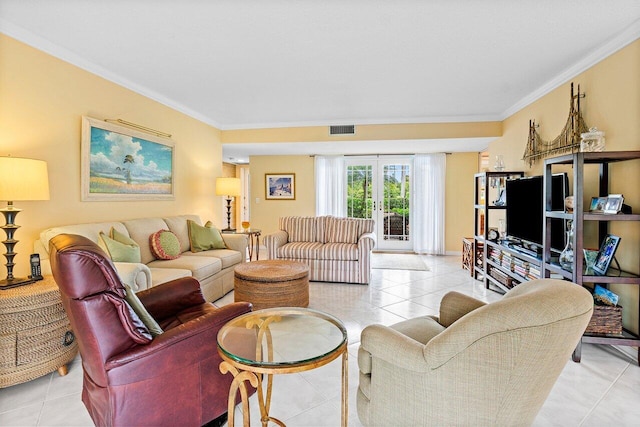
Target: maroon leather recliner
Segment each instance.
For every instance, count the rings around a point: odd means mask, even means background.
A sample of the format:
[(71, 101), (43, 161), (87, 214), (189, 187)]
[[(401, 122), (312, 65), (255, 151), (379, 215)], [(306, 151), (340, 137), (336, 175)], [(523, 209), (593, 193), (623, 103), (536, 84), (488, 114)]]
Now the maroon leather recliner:
[(136, 294), (147, 310), (165, 332), (153, 338), (148, 330), (126, 303), (124, 289), (111, 261), (97, 245), (85, 237), (63, 233), (50, 240), (50, 252), (53, 275), (60, 289), (64, 306), (79, 345), (84, 373), (82, 399), (96, 426), (201, 426), (226, 413), (229, 388), (232, 378), (231, 374), (222, 375), (219, 370), (220, 358), (217, 351), (216, 338), (219, 329), (232, 318), (251, 311), (251, 303), (236, 303), (218, 308), (204, 301), (198, 281), (192, 278), (181, 278)]

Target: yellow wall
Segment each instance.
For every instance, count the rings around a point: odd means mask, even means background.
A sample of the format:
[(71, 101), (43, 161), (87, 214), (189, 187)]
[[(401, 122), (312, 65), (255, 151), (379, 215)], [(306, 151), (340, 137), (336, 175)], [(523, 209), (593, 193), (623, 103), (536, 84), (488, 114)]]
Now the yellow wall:
[[(576, 89), (578, 84), (586, 96), (581, 102), (583, 116), (588, 126), (595, 126), (606, 132), (606, 151), (631, 150), (640, 150), (640, 39), (571, 79)], [(521, 159), (526, 146), (529, 119), (533, 119), (540, 124), (538, 131), (544, 140), (551, 140), (560, 133), (568, 116), (570, 89), (570, 81), (503, 121), (503, 136), (489, 146), (490, 160), (498, 154), (503, 154), (507, 170), (525, 170), (529, 176), (542, 174), (543, 161), (529, 169)], [(631, 205), (636, 213), (640, 211), (640, 160), (612, 166), (610, 192), (624, 194), (625, 203)], [(638, 274), (638, 260), (640, 256), (640, 223), (618, 223), (611, 224), (609, 232), (623, 237), (616, 256), (623, 268)], [(636, 332), (638, 328), (638, 286), (611, 286), (622, 298), (624, 324)], [(596, 182), (598, 171), (596, 166), (588, 168), (584, 194), (586, 203), (597, 194)], [(588, 223), (586, 244), (594, 247), (598, 246), (595, 227)]]
[(356, 133), (352, 135), (328, 136), (328, 126), (320, 126), (289, 128), (252, 129), (242, 130), (228, 130), (222, 131), (222, 143), (287, 142), (318, 142), (355, 141), (388, 140), (439, 139), (446, 138), (475, 138), (500, 136), (502, 132), (502, 122), (475, 122), (471, 123), (427, 123), (405, 124), (367, 125), (356, 125)]
[[(251, 156), (250, 161), (251, 199), (250, 203), (251, 221), (251, 227), (261, 229), (264, 235), (278, 230), (278, 218), (282, 216), (296, 215), (303, 216), (315, 216), (315, 193), (314, 158), (309, 156)], [(265, 174), (295, 173), (295, 200), (266, 200), (265, 196), (266, 192)]]
[(459, 253), (462, 249), (462, 237), (474, 237), (474, 186), (474, 174), (478, 172), (478, 153), (453, 153), (446, 156), (445, 211), (445, 237), (446, 251)]
[[(16, 202), (16, 206), (23, 209), (15, 221), (21, 227), (16, 234), (18, 241), (15, 274), (28, 275), (28, 256), (41, 230), (51, 226), (76, 223), (193, 213), (220, 224), (223, 217), (223, 202), (215, 196), (214, 181), (221, 173), (221, 147), (219, 130), (99, 77), (0, 34), (0, 155), (41, 159), (48, 162), (51, 200), (35, 202)], [(84, 115), (100, 119), (119, 118), (173, 134), (172, 139), (175, 143), (175, 201), (103, 202), (80, 202), (81, 117)], [(0, 276), (5, 277), (4, 267), (0, 267)]]

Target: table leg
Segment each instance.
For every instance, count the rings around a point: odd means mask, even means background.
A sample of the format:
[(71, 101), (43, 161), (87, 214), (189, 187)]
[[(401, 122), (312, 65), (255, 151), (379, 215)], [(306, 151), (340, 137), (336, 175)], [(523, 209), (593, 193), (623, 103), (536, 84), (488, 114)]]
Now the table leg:
[(254, 248), (253, 239), (252, 234), (248, 234), (248, 255), (249, 261), (253, 261), (252, 260)]
[(260, 235), (258, 232), (256, 235), (255, 249), (256, 247), (256, 261), (260, 260), (259, 259), (260, 238), (259, 240)]
[(342, 356), (342, 388), (341, 411), (341, 427), (347, 427), (348, 421), (348, 352), (346, 347)]
[(259, 381), (254, 373), (246, 371), (238, 371), (234, 366), (223, 360), (220, 364), (219, 368), (222, 374), (231, 373), (234, 377), (230, 387), (228, 399), (228, 427), (234, 427), (235, 417), (235, 400), (238, 390), (240, 391), (243, 414), (243, 427), (250, 427), (250, 415), (248, 395), (246, 386), (244, 382), (247, 381), (254, 387), (258, 387)]

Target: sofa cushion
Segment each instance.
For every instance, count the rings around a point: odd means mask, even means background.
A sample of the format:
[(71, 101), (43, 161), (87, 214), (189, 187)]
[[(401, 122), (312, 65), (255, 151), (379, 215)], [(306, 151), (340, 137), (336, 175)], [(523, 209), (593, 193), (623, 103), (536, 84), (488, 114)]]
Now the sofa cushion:
[(207, 226), (202, 226), (190, 220), (187, 221), (188, 227), (188, 233), (190, 244), (190, 250), (194, 253), (215, 249), (225, 249), (226, 247), (225, 243), (218, 229), (212, 226), (211, 222), (207, 222)]
[(367, 219), (356, 218), (352, 219), (355, 220), (358, 224), (358, 236), (361, 236), (362, 234), (369, 233), (373, 233), (374, 231), (375, 221), (372, 219)]
[(316, 241), (323, 243), (327, 243), (327, 229), (329, 220), (333, 216), (320, 216), (315, 218), (316, 236)]
[(357, 244), (349, 243), (327, 243), (318, 248), (316, 259), (325, 260), (333, 260), (356, 261), (358, 260), (358, 248)]
[(176, 235), (172, 232), (168, 230), (159, 230), (151, 235), (149, 239), (153, 255), (158, 259), (165, 260), (170, 260), (178, 258), (180, 255), (180, 243)]
[(222, 263), (220, 259), (212, 257), (192, 256), (182, 256), (178, 258), (170, 260), (156, 260), (147, 264), (151, 268), (185, 269), (191, 271), (191, 275), (198, 280), (201, 281), (221, 271), (222, 267)]
[(151, 275), (151, 283), (150, 287), (155, 286), (177, 279), (185, 277), (191, 277), (192, 274), (190, 270), (186, 269), (172, 268), (149, 268)]
[[(40, 234), (40, 240), (45, 250), (49, 251), (49, 240), (60, 234), (75, 234), (83, 236), (100, 245), (101, 244), (99, 236), (100, 232), (108, 233), (113, 228), (124, 234), (128, 234), (126, 229), (122, 222), (106, 222), (102, 223), (88, 223), (54, 227), (44, 230)], [(101, 246), (104, 251), (104, 246)]]
[(317, 258), (318, 252), (322, 245), (320, 242), (291, 242), (282, 246), (277, 249), (277, 258), (296, 259), (310, 259)]
[(147, 264), (156, 259), (151, 250), (151, 246), (149, 242), (150, 236), (157, 231), (163, 229), (168, 229), (167, 224), (160, 218), (142, 218), (140, 219), (128, 220), (123, 222), (130, 237), (136, 241), (140, 247), (141, 253), (141, 262)]
[(280, 228), (288, 233), (288, 242), (316, 242), (316, 230), (315, 217), (282, 217), (280, 220)]
[(333, 217), (328, 220), (327, 243), (357, 243), (359, 235), (358, 227), (359, 223), (356, 219), (338, 218), (333, 218)]
[(186, 252), (181, 256), (193, 256), (214, 257), (220, 259), (223, 269), (241, 263), (243, 258), (241, 253), (237, 251), (228, 249), (215, 249), (211, 250), (196, 252)]
[(201, 224), (200, 218), (196, 215), (182, 215), (178, 216), (174, 216), (163, 218), (164, 222), (166, 223), (169, 230), (173, 232), (177, 236), (180, 243), (180, 253), (185, 252), (190, 250), (189, 234), (187, 221), (189, 220), (193, 221), (199, 225)]
[(102, 244), (100, 246), (104, 250), (106, 247), (106, 251), (112, 261), (119, 262), (140, 263), (141, 259), (140, 252), (140, 248), (135, 241), (120, 233), (114, 233), (112, 228), (112, 237), (108, 236), (101, 231), (99, 235)]

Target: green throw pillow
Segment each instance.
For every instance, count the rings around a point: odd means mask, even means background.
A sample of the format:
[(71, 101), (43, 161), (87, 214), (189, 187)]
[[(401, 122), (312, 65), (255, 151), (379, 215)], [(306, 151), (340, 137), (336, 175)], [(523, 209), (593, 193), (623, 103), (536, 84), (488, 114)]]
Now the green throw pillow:
[(144, 306), (135, 293), (128, 284), (123, 284), (125, 289), (126, 293), (125, 299), (130, 306), (147, 328), (153, 337), (158, 336), (164, 332), (157, 322), (153, 318), (148, 312)]
[[(102, 247), (106, 249), (113, 262), (120, 262), (141, 263), (141, 254), (139, 246), (131, 239), (121, 234), (122, 233), (113, 234), (113, 238), (106, 235), (100, 231), (99, 236), (102, 242)], [(124, 241), (117, 240), (122, 237)]]
[(219, 230), (212, 225), (209, 221), (205, 226), (201, 226), (192, 220), (188, 220), (188, 228), (191, 252), (197, 252), (215, 249), (226, 249), (226, 246)]

